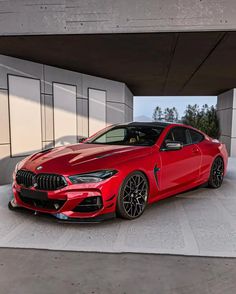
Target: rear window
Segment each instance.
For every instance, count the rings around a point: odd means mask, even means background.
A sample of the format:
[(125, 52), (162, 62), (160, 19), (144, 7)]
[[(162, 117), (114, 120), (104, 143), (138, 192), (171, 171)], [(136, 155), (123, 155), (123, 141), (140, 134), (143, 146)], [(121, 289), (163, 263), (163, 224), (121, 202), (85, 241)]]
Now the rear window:
[(204, 136), (200, 133), (194, 130), (189, 129), (189, 131), (191, 138), (193, 144), (196, 144), (204, 140)]

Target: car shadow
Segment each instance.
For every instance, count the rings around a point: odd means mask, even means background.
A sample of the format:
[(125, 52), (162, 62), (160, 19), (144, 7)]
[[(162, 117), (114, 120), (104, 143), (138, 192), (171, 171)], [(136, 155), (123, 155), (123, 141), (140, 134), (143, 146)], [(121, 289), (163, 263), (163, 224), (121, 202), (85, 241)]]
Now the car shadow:
[[(62, 221), (51, 215), (46, 214), (42, 213), (36, 213), (23, 208), (19, 208), (12, 213), (19, 213), (29, 217), (33, 219), (37, 222), (42, 223), (54, 225), (62, 225), (66, 227), (73, 225), (85, 225), (89, 228), (95, 225), (99, 225), (99, 227), (105, 227), (108, 225), (114, 225), (118, 224), (127, 223), (131, 221), (119, 218), (115, 218), (108, 220), (100, 222), (93, 222), (95, 221), (87, 222), (74, 222)], [(192, 201), (192, 197), (197, 197), (201, 195), (205, 191), (211, 191), (211, 189), (207, 187), (207, 183), (202, 185), (198, 186), (178, 194), (172, 195), (166, 198), (157, 201), (147, 206), (146, 210), (145, 210), (144, 214), (147, 218), (155, 213), (159, 213), (160, 209), (164, 208), (166, 206), (182, 201), (183, 197), (186, 201), (190, 195), (189, 201)], [(1, 207), (7, 207), (8, 201), (11, 198), (8, 196), (9, 199), (6, 199), (0, 203)], [(142, 219), (142, 215), (141, 217), (131, 222), (138, 222)], [(222, 187), (227, 184), (224, 181)], [(9, 192), (10, 187), (7, 191)]]
[[(62, 225), (66, 227), (73, 225), (86, 225), (88, 228), (97, 225), (104, 227), (111, 224), (121, 224), (125, 222), (126, 224), (131, 221), (116, 217), (118, 218), (109, 219), (109, 220), (98, 222), (93, 221), (85, 222), (81, 221), (77, 222), (63, 221), (58, 219), (52, 215), (41, 213), (36, 213), (32, 211), (22, 208), (18, 208), (11, 213), (15, 213), (29, 217), (31, 217), (36, 221), (41, 222), (47, 224), (53, 224)], [(144, 214), (147, 218), (154, 213), (154, 211), (158, 212), (162, 207), (178, 202), (182, 200), (181, 195), (185, 196), (189, 193), (191, 193), (191, 196), (198, 196), (201, 190), (206, 190), (206, 185), (202, 185), (183, 192), (179, 194), (176, 194), (160, 200), (149, 205), (147, 207)], [(8, 198), (1, 202), (1, 207), (6, 208), (11, 197), (9, 196)], [(132, 222), (140, 221), (142, 218), (142, 216), (136, 220), (133, 220)], [(190, 198), (189, 201), (194, 200)]]

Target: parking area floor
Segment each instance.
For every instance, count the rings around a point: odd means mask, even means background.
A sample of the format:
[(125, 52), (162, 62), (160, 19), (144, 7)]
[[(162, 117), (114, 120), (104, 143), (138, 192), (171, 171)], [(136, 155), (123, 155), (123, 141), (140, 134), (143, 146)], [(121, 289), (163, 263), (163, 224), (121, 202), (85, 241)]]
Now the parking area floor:
[(229, 171), (221, 188), (217, 190), (205, 188), (200, 188), (161, 201), (149, 207), (141, 218), (134, 221), (126, 221), (117, 219), (97, 224), (63, 224), (54, 222), (50, 219), (19, 212), (12, 212), (7, 209), (7, 203), (11, 196), (10, 186), (0, 186), (0, 247), (17, 248), (30, 248), (75, 251), (104, 252), (109, 252), (122, 253), (120, 252), (174, 254), (204, 256), (236, 257), (236, 159), (230, 158)]
[(73, 252), (40, 250), (20, 249), (6, 249), (0, 248), (0, 276), (1, 294), (51, 294), (53, 293), (62, 294), (66, 293), (75, 294), (160, 294), (235, 294), (236, 284), (236, 259), (219, 258), (194, 257), (163, 255), (137, 254), (114, 254)]

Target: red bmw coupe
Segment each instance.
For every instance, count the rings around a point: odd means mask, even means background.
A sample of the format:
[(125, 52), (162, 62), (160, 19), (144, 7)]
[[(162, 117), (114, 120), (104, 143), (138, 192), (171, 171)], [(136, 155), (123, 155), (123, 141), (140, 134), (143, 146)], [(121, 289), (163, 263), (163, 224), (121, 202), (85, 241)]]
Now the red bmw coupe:
[(160, 122), (143, 123), (139, 122), (130, 123), (111, 126), (101, 131), (79, 144), (71, 145), (45, 150), (27, 157), (16, 166), (13, 176), (13, 189), (14, 197), (9, 203), (10, 210), (21, 207), (37, 212), (50, 214), (61, 220), (74, 221), (98, 221), (111, 218), (117, 215), (123, 218), (131, 220), (141, 216), (148, 204), (192, 188), (205, 183), (211, 188), (220, 188), (226, 171), (228, 157), (225, 145), (201, 132), (186, 125)]

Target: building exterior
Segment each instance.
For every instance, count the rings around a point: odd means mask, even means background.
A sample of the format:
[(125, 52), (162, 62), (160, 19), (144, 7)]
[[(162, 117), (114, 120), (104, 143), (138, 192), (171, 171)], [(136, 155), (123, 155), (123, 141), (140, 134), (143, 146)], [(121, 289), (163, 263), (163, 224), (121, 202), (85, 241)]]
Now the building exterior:
[(0, 62), (0, 175), (0, 184), (10, 183), (12, 172), (16, 163), (21, 159), (35, 151), (54, 146), (58, 146), (70, 143), (77, 143), (80, 137), (86, 137), (111, 124), (128, 121), (132, 121), (133, 115), (133, 95), (124, 83), (113, 81), (45, 65), (0, 55)]
[(59, 34), (91, 34), (114, 33), (166, 32), (187, 31), (236, 30), (236, 25), (235, 14), (236, 8), (236, 4), (234, 0), (210, 0), (206, 1), (196, 0), (122, 0), (58, 0), (38, 1), (40, 0), (7, 0), (1, 2), (0, 34), (4, 35)]

